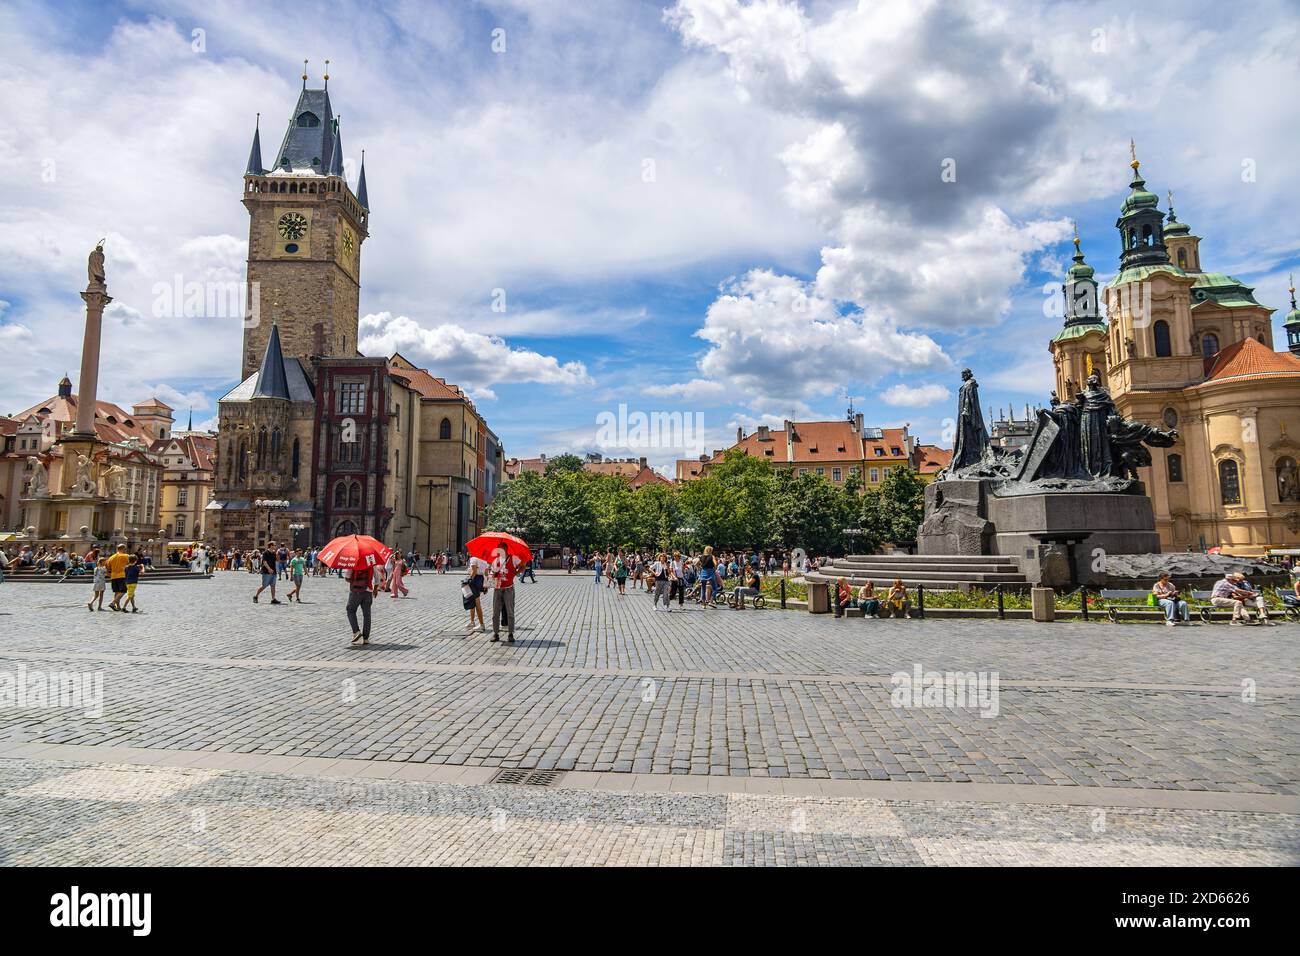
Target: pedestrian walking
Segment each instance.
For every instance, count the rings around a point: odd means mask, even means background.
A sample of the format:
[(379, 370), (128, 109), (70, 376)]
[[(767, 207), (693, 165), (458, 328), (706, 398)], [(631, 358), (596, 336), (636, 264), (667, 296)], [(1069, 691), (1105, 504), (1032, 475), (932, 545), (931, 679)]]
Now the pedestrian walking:
[(126, 606), (130, 605), (131, 613), (138, 613), (138, 606), (135, 597), (136, 591), (144, 565), (140, 560), (138, 555), (131, 555), (128, 560), (128, 564), (124, 570), (124, 577), (126, 588), (126, 598), (121, 610), (126, 611)]
[(653, 605), (657, 610), (662, 599), (663, 607), (666, 612), (671, 612), (670, 597), (670, 566), (665, 552), (659, 552), (650, 567), (654, 582)]
[(98, 602), (98, 611), (104, 611), (104, 597), (107, 585), (107, 569), (103, 563), (96, 563), (94, 570), (92, 597), (87, 606), (90, 611), (96, 611), (95, 606)]
[(291, 602), (296, 598), (301, 605), (301, 590), (306, 568), (306, 560), (301, 549), (296, 549), (289, 561), (289, 568), (290, 576), (294, 586), (287, 596), (287, 600)]
[(121, 603), (126, 593), (126, 581), (125, 570), (130, 560), (125, 544), (119, 544), (115, 553), (103, 561), (107, 568), (110, 588), (113, 594), (109, 607), (111, 611), (122, 611)]
[[(261, 554), (260, 560), (261, 585), (253, 596), (254, 603), (258, 603), (260, 594), (269, 587), (271, 596), (271, 605), (280, 604), (276, 597), (277, 565), (278, 561), (275, 541), (271, 541)], [(254, 563), (250, 562), (250, 569)]]
[[(344, 577), (349, 581), (349, 589), (346, 613), (348, 621), (353, 633), (351, 645), (369, 645), (373, 598), (378, 592), (378, 582), (372, 568), (367, 566), (345, 570)], [(358, 623), (357, 611), (361, 610), (361, 624)]]
[(409, 597), (409, 590), (403, 583), (404, 577), (408, 570), (405, 558), (401, 553), (394, 552), (390, 577), (391, 598), (396, 600), (400, 596)]
[(473, 603), (470, 608), (470, 621), (468, 634), (473, 635), (476, 630), (481, 633), (486, 633), (481, 597), (486, 587), (486, 577), (489, 566), (488, 562), (478, 557), (470, 557), (469, 562), (469, 576), (467, 582), (471, 590), (473, 598)]

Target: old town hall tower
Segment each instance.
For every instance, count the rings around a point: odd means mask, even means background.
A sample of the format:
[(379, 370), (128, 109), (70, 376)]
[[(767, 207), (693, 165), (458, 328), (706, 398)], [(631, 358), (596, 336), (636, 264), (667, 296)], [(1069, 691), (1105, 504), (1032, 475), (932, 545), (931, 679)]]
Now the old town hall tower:
[(244, 179), (243, 202), (250, 215), (247, 269), (249, 303), (241, 357), (242, 379), (257, 371), (265, 354), (272, 322), (277, 325), (285, 358), (301, 358), (309, 373), (313, 356), (351, 357), (357, 354), (360, 262), (360, 248), (368, 234), (369, 213), (364, 161), (359, 172), (355, 195), (346, 181), (339, 120), (333, 113), (328, 92), (328, 72), (323, 89), (308, 89), (305, 72), (302, 90), (279, 148), (264, 168), (259, 129), (255, 132)]

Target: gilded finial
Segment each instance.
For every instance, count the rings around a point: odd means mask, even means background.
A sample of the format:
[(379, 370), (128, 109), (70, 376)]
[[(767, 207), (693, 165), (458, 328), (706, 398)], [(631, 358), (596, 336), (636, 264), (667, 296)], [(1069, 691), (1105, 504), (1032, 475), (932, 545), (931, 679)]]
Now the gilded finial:
[(1140, 164), (1136, 156), (1135, 142), (1132, 138), (1130, 141), (1130, 150), (1131, 160), (1130, 165), (1135, 173), (1138, 171)]
[(325, 70), (323, 78), (325, 85), (325, 89), (329, 88), (328, 87), (329, 75), (329, 68), (330, 60), (326, 58), (325, 63)]
[(1289, 275), (1289, 291), (1291, 300), (1291, 304), (1293, 311), (1296, 307), (1296, 303), (1295, 294), (1296, 290), (1294, 282), (1294, 274)]
[(303, 84), (303, 88), (305, 91), (308, 77), (307, 72), (307, 66), (309, 61), (306, 59), (304, 59), (304, 65), (302, 77)]
[(1078, 229), (1077, 220), (1072, 221), (1073, 233), (1073, 243), (1075, 248), (1076, 254), (1080, 254), (1080, 242), (1081, 242)]

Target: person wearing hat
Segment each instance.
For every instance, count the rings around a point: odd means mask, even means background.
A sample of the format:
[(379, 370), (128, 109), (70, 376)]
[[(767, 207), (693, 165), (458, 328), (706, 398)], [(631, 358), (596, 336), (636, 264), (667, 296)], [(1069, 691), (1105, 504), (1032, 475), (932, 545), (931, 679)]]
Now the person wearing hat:
[(1254, 604), (1259, 614), (1260, 623), (1273, 624), (1268, 618), (1264, 598), (1259, 592), (1252, 589), (1247, 585), (1245, 575), (1240, 572), (1230, 572), (1216, 584), (1212, 593), (1211, 602), (1215, 607), (1232, 607), (1232, 616), (1231, 625), (1239, 626), (1250, 621), (1249, 613), (1246, 609), (1247, 603)]

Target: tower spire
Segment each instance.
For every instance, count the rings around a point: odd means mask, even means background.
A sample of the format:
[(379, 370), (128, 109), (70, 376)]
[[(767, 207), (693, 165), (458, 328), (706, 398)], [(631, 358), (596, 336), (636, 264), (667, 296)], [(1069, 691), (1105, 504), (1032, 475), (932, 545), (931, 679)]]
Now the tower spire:
[(264, 175), (266, 171), (262, 164), (262, 153), (260, 143), (260, 112), (255, 121), (255, 133), (246, 169), (246, 175), (252, 175), (259, 176)]
[(362, 158), (358, 181), (357, 198), (362, 207), (369, 210), (365, 168), (365, 151), (362, 149)]

